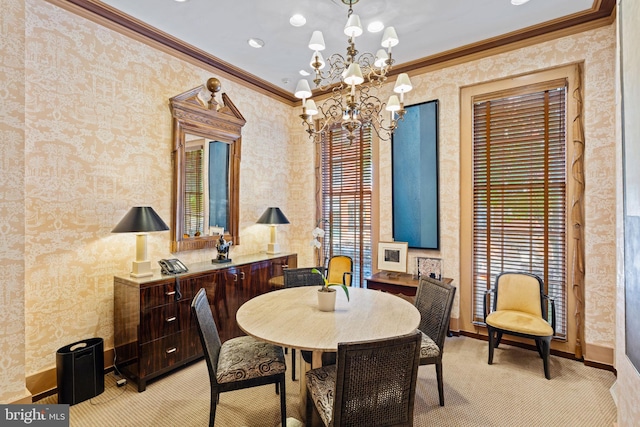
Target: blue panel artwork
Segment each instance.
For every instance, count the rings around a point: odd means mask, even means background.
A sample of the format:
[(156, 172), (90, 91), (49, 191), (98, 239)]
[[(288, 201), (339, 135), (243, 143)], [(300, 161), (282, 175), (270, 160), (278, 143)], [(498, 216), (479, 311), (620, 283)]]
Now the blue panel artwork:
[(439, 249), (439, 205), (438, 182), (438, 100), (428, 102), (406, 107), (406, 114), (393, 135), (392, 159), (393, 203), (393, 236), (395, 241), (408, 242), (409, 248)]

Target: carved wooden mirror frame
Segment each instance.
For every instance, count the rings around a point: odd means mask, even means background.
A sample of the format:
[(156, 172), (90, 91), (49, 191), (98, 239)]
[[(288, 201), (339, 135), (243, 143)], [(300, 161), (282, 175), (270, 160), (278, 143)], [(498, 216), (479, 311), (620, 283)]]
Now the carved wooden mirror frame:
[(229, 144), (229, 161), (228, 192), (229, 198), (228, 227), (224, 235), (225, 239), (239, 245), (239, 179), (241, 155), (241, 129), (246, 121), (225, 93), (222, 94), (222, 105), (215, 100), (214, 96), (221, 88), (218, 78), (210, 78), (207, 83), (180, 94), (170, 99), (170, 109), (172, 114), (173, 130), (172, 164), (173, 170), (171, 245), (171, 252), (175, 252), (215, 247), (219, 236), (184, 236), (185, 206), (186, 134), (198, 136), (214, 141), (219, 141)]

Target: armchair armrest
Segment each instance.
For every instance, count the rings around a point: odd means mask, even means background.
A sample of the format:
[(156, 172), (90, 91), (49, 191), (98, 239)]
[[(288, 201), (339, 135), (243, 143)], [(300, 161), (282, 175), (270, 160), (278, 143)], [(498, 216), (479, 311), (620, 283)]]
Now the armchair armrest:
[(346, 285), (347, 285), (347, 276), (349, 276), (349, 285), (353, 284), (352, 283), (352, 272), (346, 272), (344, 273), (343, 274), (343, 284)]
[[(551, 308), (551, 320), (552, 320), (551, 324), (553, 331), (553, 332), (555, 336), (556, 328), (556, 318), (555, 303), (554, 299), (546, 295), (542, 295), (543, 299), (547, 301), (547, 306), (548, 306), (550, 302)], [(548, 315), (547, 318), (546, 320), (548, 321)]]
[(483, 307), (484, 321), (486, 324), (486, 318), (490, 313), (491, 308), (490, 307), (490, 299), (492, 292), (494, 295), (494, 299), (496, 291), (495, 288), (491, 289), (486, 291), (484, 296), (483, 303)]

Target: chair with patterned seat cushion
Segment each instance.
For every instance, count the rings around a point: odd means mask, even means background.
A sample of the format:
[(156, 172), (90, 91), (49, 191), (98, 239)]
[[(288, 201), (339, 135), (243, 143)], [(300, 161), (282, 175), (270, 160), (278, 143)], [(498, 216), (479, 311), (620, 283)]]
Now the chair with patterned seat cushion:
[[(283, 270), (283, 280), (284, 288), (288, 288), (304, 286), (320, 286), (324, 283), (322, 275), (311, 271), (315, 268), (312, 267), (308, 268), (288, 268)], [(291, 364), (292, 380), (296, 381), (296, 350), (291, 348)], [(310, 362), (311, 354), (309, 351), (303, 353), (303, 357), (305, 361)], [(315, 267), (318, 271), (322, 272), (324, 267)]]
[(247, 336), (237, 337), (221, 343), (209, 302), (204, 288), (198, 291), (191, 304), (192, 313), (195, 318), (208, 369), (211, 389), (209, 426), (214, 427), (216, 408), (220, 393), (257, 386), (269, 384), (276, 384), (276, 390), (280, 395), (281, 422), (283, 427), (286, 425), (285, 359), (282, 348)]
[[(493, 363), (494, 348), (498, 347), (503, 334), (517, 336), (534, 340), (539, 354), (543, 361), (545, 377), (550, 380), (548, 357), (549, 359), (551, 340), (555, 334), (556, 320), (554, 300), (544, 294), (544, 284), (541, 278), (531, 273), (509, 272), (502, 272), (496, 279), (494, 288), (486, 292), (484, 300), (484, 318), (488, 333), (489, 350), (488, 357), (488, 365)], [(491, 312), (489, 300), (493, 295), (493, 302)], [(549, 323), (549, 304), (551, 312), (551, 323)]]
[(368, 426), (412, 426), (420, 349), (421, 334), (417, 332), (399, 337), (350, 343), (338, 343), (337, 364), (325, 366), (311, 370), (306, 373), (307, 388), (306, 413), (306, 426), (312, 425), (314, 407), (325, 426)]
[(445, 339), (448, 332), (451, 312), (456, 290), (456, 287), (426, 276), (421, 276), (415, 299), (415, 305), (421, 315), (419, 329), (422, 335), (420, 355), (420, 365), (426, 365), (435, 364), (440, 406), (444, 406), (444, 394), (442, 364), (442, 358)]

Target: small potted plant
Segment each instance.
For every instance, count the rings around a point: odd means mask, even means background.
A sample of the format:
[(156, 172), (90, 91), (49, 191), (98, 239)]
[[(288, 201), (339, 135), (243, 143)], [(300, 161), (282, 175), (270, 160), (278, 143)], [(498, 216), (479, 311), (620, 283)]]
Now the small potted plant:
[(335, 289), (331, 289), (332, 286), (340, 286), (344, 291), (347, 297), (348, 302), (349, 300), (349, 294), (348, 287), (342, 283), (329, 283), (327, 279), (322, 272), (315, 268), (310, 271), (313, 273), (319, 274), (322, 278), (324, 283), (318, 291), (318, 297), (319, 309), (322, 311), (335, 311), (335, 304), (336, 294)]

